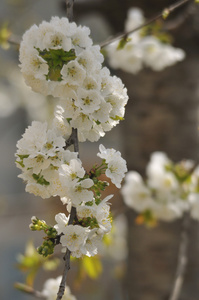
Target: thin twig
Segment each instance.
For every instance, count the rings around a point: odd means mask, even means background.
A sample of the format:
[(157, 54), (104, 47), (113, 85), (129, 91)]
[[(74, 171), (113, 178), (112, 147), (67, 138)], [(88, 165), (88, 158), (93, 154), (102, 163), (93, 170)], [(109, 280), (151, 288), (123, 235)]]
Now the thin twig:
[(186, 7), (184, 11), (183, 11), (179, 14), (173, 19), (165, 23), (164, 30), (168, 31), (173, 30), (177, 28), (183, 24), (188, 18), (189, 17), (194, 14), (194, 11), (195, 3), (190, 2), (188, 6)]
[(181, 240), (179, 250), (178, 259), (178, 263), (176, 271), (176, 275), (172, 290), (170, 295), (169, 300), (178, 300), (180, 295), (181, 290), (184, 279), (185, 272), (187, 264), (188, 258), (187, 259), (188, 243), (189, 239), (188, 234), (190, 222), (190, 215), (189, 213), (185, 213), (182, 223)]
[(73, 10), (74, 0), (66, 0), (66, 11), (67, 17), (70, 22), (73, 20)]
[(122, 33), (112, 38), (107, 40), (108, 41), (103, 42), (100, 44), (101, 48), (103, 48), (111, 43), (128, 36), (128, 35), (133, 33), (139, 30), (157, 20), (161, 18), (162, 19), (164, 20), (163, 15), (165, 14), (169, 15), (170, 13), (174, 11), (181, 6), (187, 3), (192, 1), (193, 3), (193, 0), (181, 0), (172, 5), (167, 8), (163, 9), (163, 11), (150, 19), (144, 23), (129, 31), (125, 32)]
[(79, 153), (78, 139), (77, 136), (77, 129), (72, 128), (72, 132), (70, 136), (67, 140), (65, 144), (64, 150), (65, 148), (66, 150), (69, 146), (74, 145), (74, 151)]
[(24, 292), (37, 298), (44, 299), (46, 299), (46, 295), (45, 297), (41, 292), (35, 290), (31, 287), (27, 285), (22, 283), (16, 282), (14, 285), (16, 289), (17, 289)]
[[(55, 300), (61, 300), (64, 294), (66, 283), (67, 276), (68, 272), (70, 269), (70, 255), (71, 253), (69, 249), (67, 249), (65, 254), (64, 256), (65, 264), (63, 272), (62, 279), (60, 284), (58, 293), (57, 294), (57, 299)], [(76, 217), (76, 208), (74, 207), (72, 207), (69, 220), (68, 225), (71, 225)]]

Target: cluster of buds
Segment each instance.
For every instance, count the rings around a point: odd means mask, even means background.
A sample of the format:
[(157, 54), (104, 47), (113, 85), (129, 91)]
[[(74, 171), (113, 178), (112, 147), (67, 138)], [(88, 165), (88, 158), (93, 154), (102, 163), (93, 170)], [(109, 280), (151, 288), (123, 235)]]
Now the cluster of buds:
[(46, 223), (44, 220), (41, 220), (34, 216), (31, 219), (32, 223), (29, 226), (29, 228), (33, 231), (45, 231), (43, 232), (47, 235), (44, 237), (44, 241), (43, 244), (39, 247), (37, 249), (38, 253), (46, 257), (49, 255), (53, 254), (54, 250), (54, 248), (58, 243), (59, 245), (60, 237), (55, 228), (48, 225)]

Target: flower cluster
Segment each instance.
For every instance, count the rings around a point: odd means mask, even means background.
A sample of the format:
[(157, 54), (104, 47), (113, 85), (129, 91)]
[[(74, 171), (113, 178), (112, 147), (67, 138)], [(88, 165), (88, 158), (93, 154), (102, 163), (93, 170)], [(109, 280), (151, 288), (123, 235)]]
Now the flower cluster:
[[(66, 206), (65, 213), (58, 213), (55, 217), (56, 224), (52, 226), (48, 225), (45, 221), (33, 216), (31, 220), (30, 229), (34, 231), (43, 231), (45, 235), (43, 243), (36, 251), (45, 257), (53, 253), (55, 246), (61, 243), (63, 252), (70, 253), (73, 257), (92, 256), (97, 254), (104, 235), (111, 231), (111, 218), (109, 201), (114, 195), (102, 197), (102, 193), (109, 183), (100, 179), (101, 174), (105, 174), (118, 189), (127, 171), (126, 163), (120, 152), (113, 149), (107, 149), (101, 144), (97, 155), (102, 160), (100, 165), (95, 164), (88, 172), (84, 169), (78, 153), (68, 149), (72, 144), (77, 152), (78, 141), (96, 141), (120, 121), (124, 116), (125, 108), (128, 98), (126, 89), (120, 79), (115, 76), (111, 76), (109, 70), (101, 65), (104, 59), (100, 51), (100, 46), (94, 46), (89, 34), (90, 30), (86, 27), (78, 26), (74, 23), (69, 23), (68, 18), (53, 17), (49, 23), (43, 22), (38, 26), (34, 25), (24, 34), (20, 49), (21, 70), (26, 82), (34, 91), (44, 95), (50, 95), (58, 101), (54, 111), (54, 118), (50, 125), (46, 122), (33, 121), (17, 143), (16, 164), (23, 172), (18, 176), (26, 182), (26, 191), (40, 197), (45, 198), (59, 196), (62, 202)], [(55, 299), (61, 278), (50, 279), (46, 282), (41, 295), (49, 300)], [(63, 300), (76, 300), (67, 287)]]
[[(174, 47), (167, 43), (161, 41), (160, 37), (157, 37), (152, 34), (147, 32), (143, 34), (143, 29), (128, 35), (127, 40), (121, 41), (118, 45), (118, 41), (114, 42), (107, 47), (107, 50), (110, 66), (116, 69), (120, 68), (121, 69), (127, 72), (135, 74), (139, 72), (144, 66), (148, 67), (155, 71), (162, 71), (165, 67), (173, 65), (177, 62), (184, 60), (185, 54), (183, 50)], [(128, 12), (127, 20), (125, 26), (125, 30), (126, 32), (130, 31), (144, 23), (144, 18), (143, 14), (141, 10), (137, 8), (131, 8)]]
[(141, 176), (141, 175), (134, 171), (129, 172), (126, 177), (126, 182), (122, 189), (122, 194), (126, 205), (134, 209), (141, 214), (147, 223), (147, 221), (156, 220), (171, 221), (182, 216), (185, 211), (190, 211), (191, 216), (195, 219), (198, 219), (199, 203), (199, 169), (198, 167), (194, 169), (194, 165), (192, 161), (182, 161), (181, 163), (175, 164), (162, 152), (154, 152), (146, 169), (147, 179), (145, 183)]
[(35, 91), (45, 95), (52, 95), (59, 98), (59, 100), (55, 114), (54, 124), (64, 137), (70, 136), (72, 128), (77, 128), (79, 140), (83, 141), (87, 140), (96, 141), (120, 121), (124, 116), (124, 108), (128, 99), (127, 92), (121, 80), (115, 76), (111, 76), (108, 69), (102, 65), (104, 59), (99, 46), (94, 46), (89, 36), (90, 32), (89, 28), (78, 26), (74, 23), (69, 23), (67, 18), (63, 18), (53, 17), (50, 22), (43, 22), (38, 26), (34, 25), (24, 34), (20, 49), (20, 67), (26, 82)]
[[(63, 182), (68, 188), (68, 196), (61, 198), (62, 202), (70, 209), (71, 205), (76, 207), (77, 217), (73, 225), (68, 225), (69, 219), (62, 212), (55, 217), (57, 223), (54, 228), (57, 230), (58, 234), (63, 233), (61, 237), (61, 243), (63, 247), (67, 247), (72, 253), (72, 256), (81, 257), (82, 255), (93, 256), (97, 254), (98, 248), (104, 235), (111, 231), (111, 224), (110, 207), (108, 202), (113, 196), (112, 194), (101, 200), (101, 192), (109, 184), (105, 181), (101, 181), (96, 177), (108, 172), (107, 178), (108, 176), (114, 184), (120, 185), (126, 171), (126, 162), (121, 158), (121, 154), (113, 149), (107, 149), (102, 145), (100, 145), (100, 150), (103, 149), (104, 153), (108, 153), (112, 152), (111, 165), (112, 170), (110, 172), (109, 159), (104, 158), (100, 166), (93, 166), (93, 167), (86, 177), (91, 177), (79, 181), (78, 186), (74, 189), (72, 185), (69, 189), (70, 183), (67, 182), (67, 173), (69, 169), (65, 166), (62, 166), (60, 170), (60, 177), (62, 178)], [(118, 170), (118, 160), (120, 160), (121, 170)], [(83, 182), (85, 182), (89, 190), (83, 187)], [(69, 170), (69, 174), (75, 174), (74, 169), (71, 173)], [(97, 154), (100, 156), (101, 152)]]
[(97, 246), (104, 234), (111, 230), (110, 208), (107, 202), (112, 196), (107, 196), (103, 201), (101, 198), (101, 193), (109, 183), (97, 179), (100, 175), (105, 173), (117, 187), (121, 187), (121, 182), (127, 169), (125, 160), (121, 157), (121, 153), (113, 149), (107, 149), (102, 145), (100, 145), (100, 151), (97, 155), (102, 158), (102, 163), (100, 166), (94, 165), (90, 172), (86, 172), (82, 165), (81, 160), (77, 157), (77, 153), (65, 149), (65, 141), (62, 136), (57, 135), (55, 130), (47, 128), (47, 123), (43, 123), (34, 121), (26, 130), (22, 138), (18, 141), (17, 146), (16, 161), (17, 165), (22, 171), (21, 177), (26, 183), (26, 191), (43, 198), (47, 198), (57, 195), (61, 197), (62, 203), (67, 205), (68, 210), (70, 213), (71, 207), (75, 207), (77, 212), (77, 218), (74, 224), (68, 226), (68, 217), (64, 214), (58, 214), (56, 217), (57, 224), (55, 227), (58, 234), (62, 234), (61, 241), (62, 245), (67, 247), (72, 253), (72, 255), (78, 257), (84, 254), (89, 256), (97, 254)]
[(65, 214), (61, 213), (55, 216), (56, 223), (55, 228), (59, 234), (63, 233), (60, 240), (63, 247), (67, 247), (71, 252), (72, 256), (76, 257), (80, 257), (83, 255), (92, 256), (96, 255), (98, 251), (98, 247), (100, 246), (103, 236), (111, 230), (111, 226), (110, 207), (107, 201), (112, 198), (113, 195), (109, 195), (103, 200), (96, 204), (96, 201), (92, 201), (84, 203), (77, 207), (77, 218), (76, 223), (80, 225), (68, 225), (68, 219)]
[(59, 178), (58, 170), (62, 163), (69, 163), (71, 159), (77, 159), (77, 153), (68, 150), (64, 150), (65, 142), (64, 138), (56, 135), (56, 131), (52, 129), (51, 130), (47, 128), (47, 122), (43, 123), (35, 121), (33, 121), (31, 126), (28, 127), (22, 137), (17, 143), (17, 147), (18, 149), (16, 155), (17, 159), (16, 160), (17, 166), (22, 169), (22, 174), (18, 175), (27, 183), (26, 187), (26, 191), (32, 193), (37, 196), (41, 196), (43, 198), (47, 198), (61, 194), (61, 186)]
[[(57, 292), (59, 288), (59, 286), (61, 282), (61, 276), (60, 276), (55, 279), (51, 278), (47, 280), (46, 281), (44, 285), (43, 289), (41, 293), (42, 296), (45, 297), (46, 300), (52, 300), (56, 299), (57, 295)], [(75, 296), (71, 294), (70, 288), (67, 286), (66, 285), (64, 294), (62, 298), (64, 300), (76, 300), (76, 298)]]

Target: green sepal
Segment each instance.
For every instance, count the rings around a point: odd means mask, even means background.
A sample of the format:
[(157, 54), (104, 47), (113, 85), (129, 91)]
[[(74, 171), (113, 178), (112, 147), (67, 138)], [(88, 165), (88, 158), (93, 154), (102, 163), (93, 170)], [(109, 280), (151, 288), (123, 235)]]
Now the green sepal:
[(17, 154), (18, 157), (23, 160), (24, 158), (28, 158), (29, 157), (28, 153), (27, 155), (21, 155)]
[(33, 173), (32, 176), (36, 181), (38, 184), (42, 185), (46, 185), (46, 186), (50, 185), (50, 182), (47, 181), (43, 176), (43, 175)]
[(93, 201), (89, 201), (84, 204), (87, 206), (93, 206)]
[(129, 41), (131, 41), (131, 38), (127, 37), (123, 37), (119, 42), (117, 48), (117, 50), (120, 50), (124, 48)]
[(23, 169), (25, 166), (23, 162), (24, 161), (16, 161), (18, 160), (14, 161), (19, 164)]
[(75, 50), (73, 49), (68, 50), (70, 51), (65, 51), (62, 49), (48, 49), (41, 50), (38, 48), (35, 49), (38, 51), (40, 57), (42, 57), (47, 63), (49, 67), (49, 71), (45, 78), (48, 80), (56, 81), (60, 81), (62, 80), (61, 71), (64, 65), (71, 61), (76, 59), (77, 55), (76, 57)]
[(112, 120), (117, 121), (121, 121), (125, 119), (123, 117), (115, 116), (116, 117), (111, 117)]

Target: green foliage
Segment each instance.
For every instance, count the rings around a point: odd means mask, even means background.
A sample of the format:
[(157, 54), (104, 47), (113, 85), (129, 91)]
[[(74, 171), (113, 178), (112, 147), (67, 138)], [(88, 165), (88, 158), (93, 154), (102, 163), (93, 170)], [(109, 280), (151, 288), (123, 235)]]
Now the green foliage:
[(7, 50), (9, 47), (10, 46), (9, 41), (8, 41), (11, 35), (11, 31), (8, 28), (8, 22), (5, 22), (0, 28), (0, 46), (5, 50)]
[(46, 185), (46, 186), (51, 184), (46, 180), (45, 179), (43, 176), (43, 175), (33, 173), (32, 176), (37, 183), (41, 185)]
[(173, 173), (174, 174), (176, 178), (181, 184), (185, 182), (188, 183), (190, 182), (192, 173), (193, 170), (187, 170), (183, 161), (182, 162), (175, 164), (171, 164), (166, 166), (166, 170)]
[(97, 279), (100, 275), (102, 271), (102, 265), (100, 260), (98, 256), (90, 257), (84, 256), (84, 257), (81, 262), (84, 269), (84, 270), (89, 277), (93, 279)]
[(41, 50), (38, 48), (36, 48), (39, 54), (47, 63), (49, 67), (49, 71), (45, 78), (48, 80), (57, 81), (61, 81), (62, 79), (61, 73), (60, 73), (63, 66), (76, 58), (75, 50), (73, 49), (72, 49), (69, 51), (65, 51), (62, 49), (48, 49)]
[(21, 155), (17, 154), (17, 155), (20, 159), (20, 161), (16, 161), (18, 160), (14, 161), (19, 164), (21, 167), (25, 167), (24, 162), (23, 164), (23, 159), (26, 158), (30, 157), (28, 156), (30, 155)]
[(97, 280), (101, 274), (103, 269), (103, 267), (99, 256), (97, 255), (93, 256), (95, 257), (89, 257), (85, 256), (81, 259), (75, 259), (75, 260), (77, 263), (78, 270), (76, 280), (75, 278), (75, 283), (76, 287), (80, 286), (81, 285), (83, 280), (87, 277), (93, 280)]
[(33, 231), (39, 231), (43, 230), (45, 233), (47, 235), (43, 238), (44, 240), (43, 244), (37, 249), (38, 253), (43, 256), (46, 257), (54, 253), (54, 248), (58, 243), (59, 245), (60, 234), (59, 236), (55, 228), (50, 226), (46, 224), (46, 222), (35, 217), (32, 218), (32, 224), (31, 222), (30, 229)]
[(34, 246), (32, 241), (29, 241), (26, 245), (24, 256), (23, 254), (19, 254), (17, 258), (18, 261), (17, 268), (26, 274), (26, 276), (25, 283), (29, 286), (33, 286), (34, 280), (38, 272), (41, 267), (47, 270), (52, 271), (50, 270), (55, 270), (59, 264), (59, 259), (57, 258), (49, 257), (48, 259), (44, 258), (40, 255), (38, 253), (35, 247)]
[(123, 117), (115, 116), (116, 117), (111, 117), (112, 120), (117, 121), (121, 121), (125, 119)]
[(171, 44), (173, 40), (172, 36), (163, 30), (163, 23), (159, 20), (142, 28), (140, 32), (141, 36), (143, 37), (152, 35), (158, 38), (162, 43), (166, 43)]
[(38, 253), (43, 256), (46, 257), (52, 254), (53, 254), (54, 250), (54, 246), (55, 246), (54, 242), (50, 239), (46, 239), (41, 246), (37, 248)]
[(123, 37), (119, 42), (117, 48), (117, 50), (120, 50), (124, 48), (129, 41), (132, 41), (130, 40), (132, 39), (127, 36)]
[(96, 218), (95, 217), (91, 218), (92, 217), (88, 217), (80, 219), (79, 218), (78, 222), (81, 226), (85, 227), (89, 227), (91, 229), (95, 228), (99, 228), (98, 222)]

